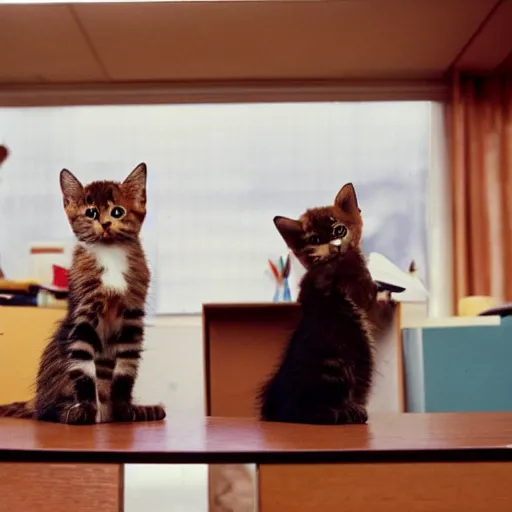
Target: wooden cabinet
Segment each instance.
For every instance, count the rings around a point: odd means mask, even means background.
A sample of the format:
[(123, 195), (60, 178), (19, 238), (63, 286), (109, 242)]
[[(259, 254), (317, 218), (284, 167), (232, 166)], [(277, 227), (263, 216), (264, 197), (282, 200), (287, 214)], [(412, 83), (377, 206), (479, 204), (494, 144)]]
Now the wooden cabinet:
[(40, 356), (56, 327), (57, 322), (63, 318), (67, 311), (60, 309), (21, 307), (0, 307), (0, 403), (6, 403), (14, 401), (24, 401), (32, 398), (34, 381), (36, 376)]

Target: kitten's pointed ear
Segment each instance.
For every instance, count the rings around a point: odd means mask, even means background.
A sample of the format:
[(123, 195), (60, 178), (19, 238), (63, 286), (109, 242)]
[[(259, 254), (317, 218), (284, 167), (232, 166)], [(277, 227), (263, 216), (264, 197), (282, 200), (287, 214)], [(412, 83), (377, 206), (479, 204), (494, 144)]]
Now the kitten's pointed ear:
[(283, 238), (287, 245), (290, 249), (295, 250), (300, 244), (303, 234), (303, 230), (302, 225), (299, 221), (284, 217), (280, 216), (276, 216), (273, 220), (276, 227)]
[(342, 211), (349, 214), (353, 214), (360, 213), (357, 198), (354, 187), (351, 183), (347, 183), (341, 188), (336, 197), (334, 202), (335, 206), (339, 207)]
[(69, 203), (80, 203), (83, 199), (84, 189), (80, 181), (67, 169), (63, 169), (60, 174), (60, 185), (63, 196), (65, 208)]
[(146, 206), (146, 189), (147, 167), (145, 163), (140, 163), (129, 175), (122, 184), (123, 188), (128, 192), (140, 207)]

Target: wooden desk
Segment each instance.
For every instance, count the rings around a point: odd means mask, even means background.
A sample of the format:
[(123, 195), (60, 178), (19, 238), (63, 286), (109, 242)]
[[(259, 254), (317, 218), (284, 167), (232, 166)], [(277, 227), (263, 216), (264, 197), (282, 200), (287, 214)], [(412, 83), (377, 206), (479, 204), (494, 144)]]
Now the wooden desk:
[[(512, 441), (512, 413), (460, 413), (456, 414), (386, 414), (374, 416), (367, 426), (328, 427), (259, 423), (251, 419), (210, 418), (194, 421), (181, 421), (177, 418), (161, 424), (120, 424), (79, 427), (57, 425), (18, 420), (0, 420), (0, 493), (4, 510), (35, 510), (34, 504), (41, 501), (41, 491), (36, 483), (16, 480), (16, 469), (26, 464), (47, 464), (50, 472), (61, 463), (102, 465), (120, 476), (118, 489), (98, 483), (110, 508), (103, 506), (100, 512), (121, 509), (122, 465), (128, 463), (257, 463), (259, 470), (260, 512), (279, 512), (292, 509), (296, 512), (329, 511), (337, 509), (379, 512), (429, 512), (462, 510), (466, 512), (488, 510), (508, 512), (512, 509), (512, 449), (508, 447)], [(70, 493), (66, 490), (53, 510), (67, 510)], [(20, 495), (26, 508), (19, 508)]]

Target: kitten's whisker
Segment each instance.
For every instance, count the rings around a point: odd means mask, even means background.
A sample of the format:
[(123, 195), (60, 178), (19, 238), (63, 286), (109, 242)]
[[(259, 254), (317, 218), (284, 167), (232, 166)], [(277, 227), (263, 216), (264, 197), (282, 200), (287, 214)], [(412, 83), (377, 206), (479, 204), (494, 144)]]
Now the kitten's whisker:
[(69, 422), (69, 416), (72, 410), (81, 407), (82, 404), (81, 403), (77, 403), (68, 408), (66, 416), (64, 423), (68, 424)]

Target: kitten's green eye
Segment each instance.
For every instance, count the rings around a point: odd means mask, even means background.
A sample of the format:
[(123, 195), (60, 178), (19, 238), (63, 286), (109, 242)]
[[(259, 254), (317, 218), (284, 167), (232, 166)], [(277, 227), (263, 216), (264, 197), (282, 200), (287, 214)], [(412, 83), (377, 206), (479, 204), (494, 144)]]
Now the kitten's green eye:
[(98, 219), (99, 216), (98, 211), (96, 208), (87, 208), (85, 211), (85, 216), (94, 220)]
[(347, 232), (347, 228), (343, 225), (336, 225), (333, 229), (333, 235), (338, 238), (346, 236)]
[(312, 245), (316, 245), (320, 244), (320, 239), (318, 235), (310, 235), (307, 240), (308, 244)]
[(122, 217), (125, 213), (125, 211), (122, 207), (116, 206), (111, 210), (111, 215), (113, 218), (118, 219)]

